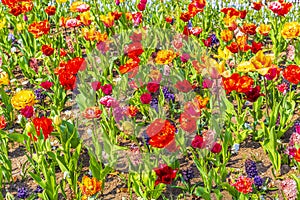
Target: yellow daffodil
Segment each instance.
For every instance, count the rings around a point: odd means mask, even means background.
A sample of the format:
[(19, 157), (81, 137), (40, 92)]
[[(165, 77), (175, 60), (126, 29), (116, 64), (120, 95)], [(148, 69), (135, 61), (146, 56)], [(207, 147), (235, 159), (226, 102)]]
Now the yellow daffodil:
[(11, 100), (11, 103), (14, 108), (19, 110), (27, 106), (33, 106), (35, 103), (35, 97), (34, 93), (30, 90), (21, 90), (14, 95)]
[(261, 74), (261, 75), (265, 75), (268, 71), (269, 69), (272, 65), (272, 57), (264, 54), (262, 50), (261, 50), (253, 57), (252, 57), (250, 61), (254, 66), (257, 72)]
[(283, 28), (281, 32), (282, 36), (287, 39), (292, 39), (298, 37), (300, 34), (300, 24), (297, 22), (288, 22), (286, 23), (285, 23)]

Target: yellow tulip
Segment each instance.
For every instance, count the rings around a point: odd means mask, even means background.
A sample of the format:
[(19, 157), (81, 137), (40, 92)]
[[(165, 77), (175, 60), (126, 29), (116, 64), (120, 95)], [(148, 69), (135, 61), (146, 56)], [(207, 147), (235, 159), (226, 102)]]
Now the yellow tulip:
[(110, 12), (106, 15), (102, 15), (100, 16), (100, 20), (103, 22), (106, 27), (112, 27), (114, 23), (114, 19), (115, 19), (111, 12)]
[(6, 72), (1, 72), (0, 75), (0, 85), (8, 85), (10, 82), (8, 75)]
[(56, 0), (57, 3), (65, 3), (69, 0)]
[(287, 22), (289, 23), (285, 23), (283, 28), (281, 32), (282, 36), (287, 39), (292, 39), (298, 37), (300, 34), (300, 24), (297, 22)]
[(258, 26), (256, 30), (256, 31), (260, 34), (264, 36), (267, 36), (269, 33), (271, 29), (271, 26), (269, 25), (264, 24), (260, 24), (259, 28)]
[(167, 64), (171, 63), (176, 56), (177, 56), (176, 53), (171, 50), (162, 50), (158, 52), (156, 58), (155, 57), (155, 62), (158, 64)]
[(18, 32), (19, 30), (19, 32), (23, 30), (24, 30), (24, 24), (20, 23), (19, 22), (16, 26)]
[(70, 11), (73, 12), (77, 12), (77, 7), (83, 4), (85, 2), (80, 1), (76, 1), (72, 3), (70, 7)]
[(232, 53), (226, 48), (225, 47), (223, 51), (221, 47), (219, 47), (218, 50), (218, 55), (214, 55), (215, 58), (224, 59), (222, 60), (227, 60), (231, 57)]
[(251, 64), (253, 63), (249, 61), (245, 61), (243, 62), (242, 62), (238, 65), (237, 70), (239, 72), (248, 73), (246, 72), (254, 71), (256, 70), (253, 64)]
[(5, 28), (6, 24), (6, 19), (4, 17), (1, 21), (0, 19), (0, 30), (4, 28)]
[(92, 18), (90, 15), (90, 13), (91, 12), (87, 11), (80, 14), (80, 20), (83, 24), (87, 26), (90, 25)]
[(234, 22), (235, 24), (236, 19), (237, 21), (237, 16), (233, 16), (231, 17), (228, 15), (226, 15), (223, 19), (223, 21), (226, 26), (231, 26)]
[(231, 31), (227, 29), (223, 30), (222, 30), (220, 34), (221, 35), (221, 39), (225, 42), (228, 42), (232, 40), (233, 39), (233, 35), (232, 31)]
[(35, 97), (34, 93), (30, 90), (21, 90), (14, 95), (11, 100), (11, 103), (13, 107), (19, 110), (26, 107), (27, 106), (33, 106), (35, 103)]
[(210, 58), (206, 58), (205, 61), (204, 65), (205, 65), (207, 72), (212, 76), (216, 76), (220, 75), (222, 76), (226, 76), (227, 72), (228, 71), (225, 71), (226, 68), (225, 63), (226, 65), (226, 60), (222, 60), (219, 64), (215, 59)]
[(261, 50), (250, 60), (251, 62), (254, 66), (257, 72), (261, 74), (261, 75), (265, 75), (268, 71), (269, 69), (272, 65), (272, 60), (271, 56), (268, 56), (264, 54), (262, 50)]

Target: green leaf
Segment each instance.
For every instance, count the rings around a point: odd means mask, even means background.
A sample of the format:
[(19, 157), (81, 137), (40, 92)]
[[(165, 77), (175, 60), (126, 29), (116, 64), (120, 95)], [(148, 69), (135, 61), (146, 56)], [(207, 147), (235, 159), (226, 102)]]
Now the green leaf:
[(15, 133), (10, 133), (12, 134), (7, 134), (7, 137), (11, 140), (19, 143), (23, 143), (27, 138), (27, 136), (23, 134)]
[(195, 190), (195, 194), (196, 196), (204, 198), (206, 200), (211, 200), (211, 198), (210, 194), (205, 188), (201, 187), (197, 187)]

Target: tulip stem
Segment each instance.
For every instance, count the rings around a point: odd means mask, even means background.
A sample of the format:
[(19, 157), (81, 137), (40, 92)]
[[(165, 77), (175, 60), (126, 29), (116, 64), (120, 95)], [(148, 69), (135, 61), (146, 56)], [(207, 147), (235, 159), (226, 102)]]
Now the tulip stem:
[(268, 96), (267, 87), (267, 83), (265, 79), (265, 77), (263, 77), (263, 82), (265, 90), (265, 94), (266, 104), (266, 111), (268, 119), (269, 117), (269, 110), (268, 99), (269, 101)]

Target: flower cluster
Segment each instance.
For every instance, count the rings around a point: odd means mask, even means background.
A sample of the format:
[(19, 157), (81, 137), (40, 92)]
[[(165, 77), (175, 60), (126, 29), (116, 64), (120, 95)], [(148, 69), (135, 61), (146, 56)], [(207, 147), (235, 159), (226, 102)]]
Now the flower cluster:
[(11, 14), (14, 14), (12, 15), (17, 16), (23, 13), (25, 13), (31, 11), (33, 7), (33, 2), (30, 0), (13, 0), (15, 1), (7, 0), (2, 0), (4, 1), (1, 1), (4, 5), (8, 6), (9, 9)]

